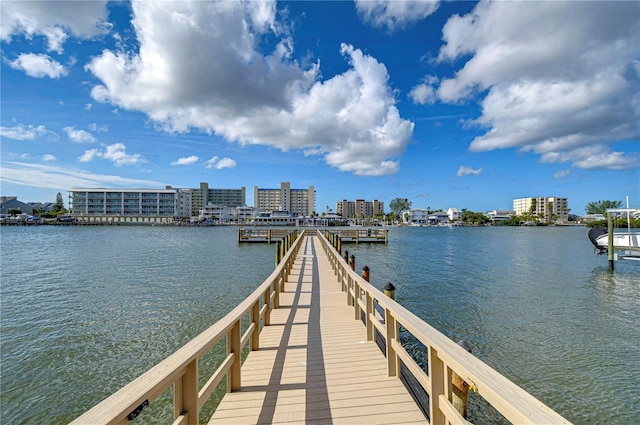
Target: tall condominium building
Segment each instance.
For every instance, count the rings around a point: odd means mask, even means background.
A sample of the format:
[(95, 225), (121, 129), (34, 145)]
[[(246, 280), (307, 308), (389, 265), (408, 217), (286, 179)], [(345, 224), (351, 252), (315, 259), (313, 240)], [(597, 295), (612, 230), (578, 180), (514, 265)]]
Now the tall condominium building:
[(343, 200), (336, 203), (336, 214), (341, 215), (344, 219), (353, 217), (360, 218), (362, 217), (367, 218), (371, 218), (384, 213), (384, 203), (377, 200), (370, 201), (366, 201), (362, 199), (354, 201)]
[(297, 214), (301, 216), (309, 216), (316, 211), (315, 206), (315, 201), (316, 195), (314, 187), (310, 185), (308, 189), (291, 189), (290, 182), (282, 182), (279, 189), (264, 189), (254, 186), (254, 207), (261, 210), (280, 211), (288, 211), (292, 214)]
[(228, 207), (241, 207), (246, 206), (246, 188), (242, 187), (238, 189), (211, 189), (207, 182), (201, 182), (199, 188), (192, 188), (192, 215), (197, 216), (202, 208), (210, 204), (216, 205), (220, 205)]
[(531, 214), (542, 218), (547, 222), (567, 222), (569, 213), (568, 202), (568, 198), (552, 197), (531, 197), (527, 198), (513, 199), (513, 209), (516, 215)]
[(70, 210), (73, 215), (90, 216), (171, 217), (191, 217), (191, 190), (173, 188), (169, 186), (165, 189), (121, 189), (85, 188), (69, 189), (69, 202)]

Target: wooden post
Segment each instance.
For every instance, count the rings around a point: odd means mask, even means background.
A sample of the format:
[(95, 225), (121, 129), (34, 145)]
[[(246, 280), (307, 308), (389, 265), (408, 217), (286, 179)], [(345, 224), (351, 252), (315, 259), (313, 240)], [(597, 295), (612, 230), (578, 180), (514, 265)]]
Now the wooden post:
[(344, 259), (347, 263), (349, 260), (348, 250), (345, 250), (344, 255)]
[(394, 300), (395, 300), (395, 286), (390, 282), (388, 282), (384, 287), (384, 294), (388, 297)]
[(607, 220), (608, 242), (608, 256), (609, 270), (614, 270), (614, 262), (613, 233), (613, 213), (609, 212), (607, 215)]
[(342, 251), (342, 243), (341, 238), (342, 237), (338, 236), (338, 248), (337, 250), (339, 255), (341, 255)]
[(370, 282), (370, 277), (369, 270), (368, 266), (365, 265), (362, 270), (362, 276), (365, 281)]
[[(454, 372), (452, 372), (452, 404), (461, 415), (466, 419), (467, 417), (469, 384), (465, 382), (463, 378), (462, 378)], [(471, 353), (471, 348), (463, 339), (457, 343), (468, 352)]]
[(352, 270), (355, 271), (355, 256), (353, 255), (350, 256), (349, 264)]
[(276, 268), (279, 263), (281, 259), (280, 242), (281, 241), (277, 241), (276, 244)]
[(198, 402), (198, 360), (195, 359), (187, 366), (185, 374), (174, 384), (174, 419), (177, 419), (180, 415), (187, 414), (187, 424), (192, 425), (198, 425), (199, 421)]
[(227, 354), (233, 353), (234, 360), (227, 374), (227, 392), (239, 391), (241, 387), (241, 343), (240, 320), (237, 320), (227, 334)]
[(250, 315), (250, 320), (255, 326), (254, 330), (251, 336), (251, 343), (250, 347), (251, 351), (255, 351), (259, 350), (259, 345), (260, 323), (260, 303), (259, 298), (254, 303), (251, 310)]

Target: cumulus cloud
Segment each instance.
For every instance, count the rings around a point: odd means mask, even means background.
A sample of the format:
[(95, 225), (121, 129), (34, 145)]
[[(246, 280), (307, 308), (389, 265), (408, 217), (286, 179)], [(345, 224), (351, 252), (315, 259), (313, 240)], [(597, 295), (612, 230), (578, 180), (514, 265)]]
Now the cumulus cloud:
[(55, 155), (51, 154), (43, 154), (41, 159), (43, 160), (41, 161), (47, 162), (56, 161), (57, 159), (57, 157)]
[[(232, 142), (268, 145), (282, 150), (295, 149), (323, 156), (327, 164), (340, 170), (360, 175), (381, 175), (395, 173), (399, 167), (399, 159), (413, 136), (413, 123), (400, 117), (389, 81), (389, 76), (385, 66), (353, 46), (343, 44), (340, 51), (350, 66), (346, 72), (320, 82), (319, 62), (304, 67), (292, 59), (293, 43), (276, 19), (274, 3), (267, 1), (235, 2), (132, 2), (133, 22), (139, 44), (138, 52), (105, 50), (85, 67), (102, 82), (91, 89), (95, 101), (110, 103), (120, 108), (142, 111), (160, 128), (172, 132), (202, 131), (217, 134)], [(263, 54), (260, 42), (265, 35), (277, 39), (273, 50)], [(199, 46), (186, 50), (185, 46)]]
[(175, 161), (171, 162), (171, 165), (191, 165), (198, 162), (200, 157), (193, 155), (192, 156), (179, 158)]
[(218, 158), (217, 156), (213, 156), (212, 158), (205, 162), (205, 167), (209, 169), (214, 168), (219, 170), (226, 168), (233, 168), (237, 165), (236, 161), (230, 158)]
[(113, 162), (115, 166), (119, 167), (123, 165), (134, 165), (141, 164), (146, 162), (142, 155), (138, 154), (126, 154), (126, 146), (122, 143), (116, 143), (104, 147), (104, 149), (98, 149), (98, 148), (85, 151), (78, 159), (79, 161), (84, 163), (89, 162), (97, 158), (101, 158)]
[(0, 16), (2, 23), (0, 27), (0, 38), (6, 42), (11, 42), (12, 36), (23, 35), (28, 38), (36, 36), (41, 36), (47, 39), (48, 50), (63, 53), (63, 44), (70, 35), (82, 38), (89, 38), (104, 33), (108, 26), (106, 22), (107, 14), (106, 1), (95, 0), (82, 2), (72, 1), (67, 2), (39, 1), (3, 1), (0, 10)]
[[(638, 167), (637, 155), (609, 151), (608, 144), (623, 140), (636, 140), (640, 138), (640, 63), (637, 50), (640, 43), (640, 17), (636, 2), (480, 2), (469, 15), (451, 17), (443, 28), (443, 45), (437, 58), (441, 62), (464, 60), (464, 65), (450, 78), (441, 80), (436, 92), (440, 101), (458, 103), (481, 95), (481, 115), (474, 123), (488, 130), (470, 143), (470, 151), (486, 151), (505, 148), (518, 148), (541, 155), (542, 161), (571, 161), (574, 167), (614, 169)], [(594, 147), (598, 154), (584, 156), (585, 147)]]
[(52, 79), (56, 79), (68, 75), (68, 72), (63, 65), (58, 62), (47, 55), (41, 54), (26, 53), (24, 54), (20, 54), (16, 60), (7, 62), (11, 68), (25, 72), (29, 76), (36, 78), (41, 78), (48, 77)]
[(459, 178), (460, 177), (471, 175), (478, 176), (482, 173), (482, 168), (476, 169), (471, 168), (473, 167), (464, 166), (460, 166), (456, 174)]
[(432, 14), (438, 9), (440, 1), (438, 0), (405, 1), (389, 0), (355, 0), (356, 8), (363, 21), (369, 23), (375, 27), (381, 28), (385, 28), (390, 31), (400, 30), (405, 28), (418, 21), (423, 19)]
[(46, 135), (50, 133), (43, 125), (35, 126), (30, 125), (26, 126), (22, 125), (12, 127), (8, 127), (0, 126), (0, 136), (16, 140), (33, 140), (39, 137)]
[(408, 95), (413, 101), (416, 104), (433, 104), (436, 99), (436, 93), (434, 87), (438, 80), (437, 76), (428, 76), (423, 79), (423, 82), (417, 85), (412, 88)]
[(566, 169), (567, 170), (560, 170), (553, 174), (553, 178), (555, 179), (559, 179), (567, 176), (570, 174), (570, 170)]
[(94, 136), (88, 132), (84, 130), (78, 130), (73, 127), (64, 127), (63, 129), (67, 134), (68, 138), (72, 141), (76, 143), (94, 143), (96, 140)]

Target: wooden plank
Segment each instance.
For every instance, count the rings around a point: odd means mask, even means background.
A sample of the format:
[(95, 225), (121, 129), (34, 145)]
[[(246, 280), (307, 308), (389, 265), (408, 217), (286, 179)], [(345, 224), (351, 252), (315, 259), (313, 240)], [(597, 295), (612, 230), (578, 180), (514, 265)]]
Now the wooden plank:
[(260, 335), (260, 350), (250, 352), (242, 368), (242, 387), (240, 391), (226, 394), (209, 423), (324, 423), (345, 424), (360, 423), (375, 424), (380, 423), (397, 424), (428, 423), (399, 379), (386, 376), (386, 359), (373, 341), (367, 341), (366, 327), (359, 321), (353, 320), (353, 308), (345, 304), (345, 296), (317, 237), (307, 237), (296, 262), (280, 296), (280, 308), (271, 311), (270, 325), (264, 327)]

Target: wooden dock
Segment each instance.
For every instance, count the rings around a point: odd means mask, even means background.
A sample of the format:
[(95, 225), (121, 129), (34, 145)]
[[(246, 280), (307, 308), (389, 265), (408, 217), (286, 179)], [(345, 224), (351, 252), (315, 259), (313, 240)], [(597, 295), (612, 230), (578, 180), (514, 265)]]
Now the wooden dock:
[[(270, 424), (274, 423), (381, 424), (429, 423), (434, 424), (468, 424), (461, 405), (465, 392), (472, 389), (508, 421), (519, 424), (569, 424), (566, 420), (531, 395), (368, 283), (341, 256), (338, 239), (320, 231), (307, 229), (288, 238), (287, 249), (271, 275), (250, 295), (224, 317), (171, 355), (76, 419), (72, 424), (124, 424), (138, 416), (162, 394), (173, 390), (173, 424), (199, 424), (202, 407), (225, 379), (227, 392), (211, 417), (204, 419), (210, 424)], [(402, 344), (400, 328), (422, 344), (428, 357), (427, 371), (419, 366)], [(199, 361), (219, 344), (226, 344), (226, 356), (219, 358), (214, 373), (201, 376)], [(245, 359), (242, 354), (245, 347), (250, 349)]]
[(352, 307), (346, 304), (345, 295), (321, 246), (318, 237), (307, 237), (304, 241), (290, 275), (280, 296), (280, 307), (272, 312), (270, 326), (264, 328), (260, 336), (260, 350), (250, 352), (242, 368), (242, 387), (239, 391), (226, 394), (209, 423), (214, 424), (232, 423), (237, 424), (313, 423), (322, 424), (408, 424), (428, 422), (400, 380), (386, 375), (386, 358), (375, 343), (367, 340), (366, 328), (360, 321), (354, 320)]

